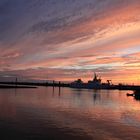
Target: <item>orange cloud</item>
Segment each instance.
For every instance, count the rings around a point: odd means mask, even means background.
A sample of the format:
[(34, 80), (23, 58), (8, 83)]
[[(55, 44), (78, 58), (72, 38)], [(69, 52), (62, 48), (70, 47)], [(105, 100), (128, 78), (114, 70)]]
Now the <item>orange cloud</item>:
[[(49, 25), (51, 29), (48, 29), (45, 22), (43, 22), (43, 32), (41, 26), (42, 22), (38, 25), (41, 30), (39, 33), (31, 32), (27, 34), (19, 39), (14, 43), (8, 45), (0, 42), (0, 50), (1, 52), (0, 57), (1, 71), (5, 71), (5, 73), (17, 73), (25, 75), (28, 77), (32, 77), (39, 79), (39, 78), (43, 79), (43, 76), (48, 74), (48, 76), (55, 79), (70, 80), (74, 80), (75, 78), (84, 77), (84, 80), (86, 80), (92, 76), (93, 71), (99, 72), (105, 79), (112, 79), (116, 82), (122, 81), (131, 83), (135, 82), (138, 83), (137, 78), (139, 74), (140, 62), (139, 56), (140, 58), (140, 19), (139, 15), (140, 11), (140, 7), (138, 3), (131, 2), (128, 5), (113, 9), (107, 10), (103, 13), (97, 14), (97, 16), (94, 12), (88, 16), (88, 12), (83, 17), (78, 20), (70, 21), (68, 25), (57, 29), (53, 28)], [(46, 31), (46, 27), (48, 30), (50, 31)], [(63, 24), (62, 20), (60, 23)], [(4, 69), (8, 69), (7, 71)]]

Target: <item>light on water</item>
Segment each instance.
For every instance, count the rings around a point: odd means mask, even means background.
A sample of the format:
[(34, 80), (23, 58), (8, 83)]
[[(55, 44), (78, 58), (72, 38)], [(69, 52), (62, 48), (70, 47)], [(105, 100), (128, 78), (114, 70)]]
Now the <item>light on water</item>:
[(44, 140), (48, 139), (73, 140), (109, 140), (107, 139), (116, 140), (126, 140), (130, 139), (139, 140), (140, 138), (139, 131), (140, 133), (140, 101), (135, 100), (133, 97), (127, 97), (126, 95), (127, 91), (109, 90), (88, 90), (84, 89), (80, 90), (68, 88), (60, 88), (45, 87), (41, 87), (37, 89), (0, 89), (0, 134), (2, 139), (10, 139), (25, 140), (29, 139), (34, 140), (39, 139)]

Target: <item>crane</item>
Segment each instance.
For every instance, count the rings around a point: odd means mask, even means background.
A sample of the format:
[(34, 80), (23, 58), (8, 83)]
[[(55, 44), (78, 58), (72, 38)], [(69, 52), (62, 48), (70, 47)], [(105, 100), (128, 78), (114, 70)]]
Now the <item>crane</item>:
[(112, 84), (112, 80), (107, 80), (108, 85), (111, 85)]

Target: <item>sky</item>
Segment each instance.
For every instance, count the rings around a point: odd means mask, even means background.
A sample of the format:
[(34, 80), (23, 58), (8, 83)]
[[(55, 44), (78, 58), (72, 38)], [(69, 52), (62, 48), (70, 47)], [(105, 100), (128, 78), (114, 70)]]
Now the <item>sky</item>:
[(103, 81), (110, 79), (115, 83), (131, 83), (140, 84), (140, 0), (0, 0), (0, 79), (3, 80), (8, 77), (9, 79), (15, 76), (22, 79), (45, 79), (67, 81), (72, 81), (78, 78), (82, 78), (85, 81), (92, 79), (94, 72), (95, 72), (102, 77)]

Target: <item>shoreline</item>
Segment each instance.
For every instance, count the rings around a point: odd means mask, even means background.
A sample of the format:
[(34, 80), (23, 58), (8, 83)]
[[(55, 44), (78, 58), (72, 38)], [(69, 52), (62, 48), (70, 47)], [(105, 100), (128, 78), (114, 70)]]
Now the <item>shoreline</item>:
[(13, 88), (38, 88), (34, 86), (29, 86), (19, 85), (0, 85), (0, 89), (4, 89)]

